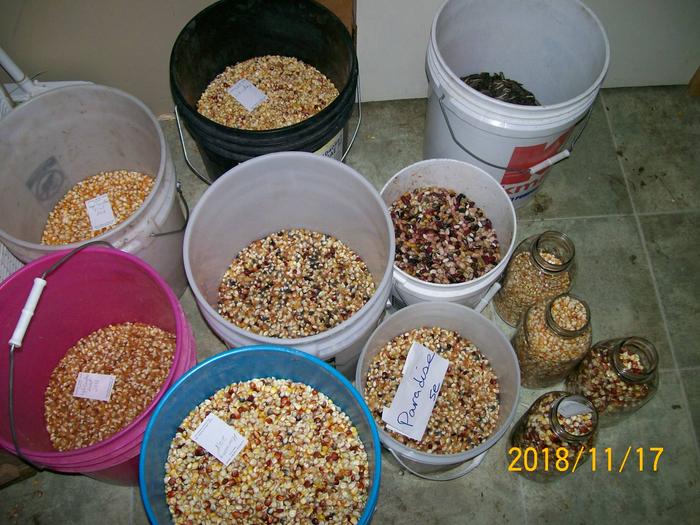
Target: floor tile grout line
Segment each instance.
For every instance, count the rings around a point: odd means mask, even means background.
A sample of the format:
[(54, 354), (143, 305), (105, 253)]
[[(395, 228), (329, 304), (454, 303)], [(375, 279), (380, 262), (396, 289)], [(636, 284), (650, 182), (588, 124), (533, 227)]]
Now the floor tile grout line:
[[(688, 421), (691, 437), (694, 443), (696, 453), (700, 458), (700, 445), (695, 429), (689, 402), (684, 383), (679, 367), (666, 316), (665, 309), (661, 297), (658, 284), (647, 245), (640, 217), (637, 210), (632, 193), (630, 183), (622, 160), (618, 155), (617, 159), (626, 187), (642, 248), (649, 270), (650, 277), (662, 320), (668, 346), (670, 350), (675, 372), (678, 382), (682, 400), (686, 409), (686, 417)], [(611, 138), (616, 152), (619, 148), (614, 134), (609, 112), (605, 110), (605, 115)], [(604, 96), (601, 90), (600, 95), (605, 108)]]
[(678, 210), (666, 210), (646, 212), (637, 212), (637, 215), (643, 217), (648, 217), (670, 215), (687, 214), (691, 214), (700, 212), (700, 208), (693, 207), (691, 208), (686, 208)]
[(520, 496), (520, 500), (523, 511), (523, 521), (524, 525), (529, 525), (529, 518), (526, 503), (525, 493), (524, 488), (524, 481), (521, 475), (515, 474), (518, 475), (518, 480)]
[(668, 373), (669, 372), (675, 372), (678, 370), (683, 370), (677, 367), (659, 367), (658, 370), (660, 372)]
[(699, 371), (700, 371), (700, 366), (691, 366), (689, 367), (678, 367), (678, 370), (682, 372)]
[(559, 217), (548, 217), (536, 218), (522, 219), (518, 218), (518, 223), (531, 223), (541, 221), (550, 221), (573, 220), (585, 220), (589, 219), (596, 220), (600, 219), (619, 218), (632, 217), (632, 214), (611, 214), (607, 215), (595, 215), (581, 216)]
[(130, 525), (134, 525), (135, 521), (134, 513), (134, 509), (135, 505), (134, 506), (135, 492), (135, 487), (131, 487), (130, 509), (130, 517), (129, 521)]

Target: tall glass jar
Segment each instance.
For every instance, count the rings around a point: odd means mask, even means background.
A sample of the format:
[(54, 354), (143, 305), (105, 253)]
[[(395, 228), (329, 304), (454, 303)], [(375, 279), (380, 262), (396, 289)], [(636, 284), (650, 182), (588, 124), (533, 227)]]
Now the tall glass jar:
[(610, 426), (631, 413), (639, 409), (651, 399), (658, 389), (658, 354), (653, 344), (642, 337), (628, 337), (607, 340), (596, 343), (574, 371), (569, 376), (566, 381), (566, 387), (569, 392), (583, 395), (592, 401), (598, 412), (603, 426)]
[(509, 325), (516, 326), (522, 315), (528, 308), (537, 302), (552, 298), (570, 290), (575, 268), (574, 260), (575, 248), (571, 239), (563, 233), (554, 231), (547, 231), (523, 240), (516, 248), (505, 272), (501, 288), (494, 298), (494, 305), (497, 313)]
[(545, 302), (539, 302), (529, 308), (523, 317), (512, 342), (520, 364), (522, 386), (529, 388), (541, 388), (553, 385), (563, 380), (588, 352), (592, 341), (589, 307), (585, 301), (569, 293), (565, 293)]
[(598, 425), (598, 416), (593, 404), (583, 396), (570, 394), (562, 391), (553, 391), (540, 396), (517, 422), (511, 433), (509, 455), (521, 453), (522, 457), (520, 474), (537, 481), (553, 481), (579, 468), (588, 459), (589, 451), (595, 444)]

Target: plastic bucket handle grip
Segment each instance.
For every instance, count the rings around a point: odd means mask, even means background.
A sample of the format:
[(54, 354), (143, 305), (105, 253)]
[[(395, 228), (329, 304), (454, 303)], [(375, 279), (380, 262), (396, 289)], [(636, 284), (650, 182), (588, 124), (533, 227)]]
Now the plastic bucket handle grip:
[(494, 168), (506, 171), (514, 171), (522, 173), (535, 173), (545, 168), (553, 165), (569, 157), (579, 139), (587, 126), (593, 107), (592, 103), (584, 116), (572, 126), (574, 127), (583, 122), (585, 123), (580, 128), (578, 133), (571, 142), (570, 146), (561, 152), (557, 153), (535, 165), (525, 169), (511, 168), (492, 163), (478, 156), (465, 146), (456, 136), (444, 106), (445, 92), (438, 99), (439, 106), (450, 134), (453, 140), (457, 146), (473, 158), (482, 163)]

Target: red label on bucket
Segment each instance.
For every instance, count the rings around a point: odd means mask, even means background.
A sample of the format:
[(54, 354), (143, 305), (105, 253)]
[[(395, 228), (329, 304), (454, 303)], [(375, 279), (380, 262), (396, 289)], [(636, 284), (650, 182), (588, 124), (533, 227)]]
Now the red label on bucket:
[(543, 161), (557, 153), (561, 147), (567, 140), (573, 129), (573, 127), (564, 133), (548, 146), (546, 143), (531, 146), (517, 147), (514, 150), (508, 165), (508, 169), (501, 180), (501, 184), (509, 195), (514, 195), (519, 194), (533, 190), (541, 183), (548, 168), (534, 174), (528, 172), (514, 171), (517, 170), (524, 170)]

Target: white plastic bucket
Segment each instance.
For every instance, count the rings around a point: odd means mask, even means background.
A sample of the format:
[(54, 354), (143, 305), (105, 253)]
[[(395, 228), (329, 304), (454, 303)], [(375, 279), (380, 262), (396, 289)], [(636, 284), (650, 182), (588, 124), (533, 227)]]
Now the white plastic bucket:
[(492, 177), (481, 169), (461, 161), (449, 159), (429, 159), (411, 165), (401, 170), (390, 179), (381, 191), (381, 196), (388, 207), (403, 194), (423, 186), (436, 186), (450, 189), (465, 195), (483, 209), (487, 217), (491, 220), (500, 243), (502, 259), (494, 268), (481, 277), (464, 283), (448, 284), (437, 284), (424, 281), (410, 275), (394, 265), (394, 296), (400, 303), (408, 305), (426, 301), (442, 301), (455, 302), (481, 311), (500, 288), (498, 282), (514, 250), (517, 228), (515, 211), (512, 203), (505, 191)]
[[(391, 289), (392, 268), (394, 257), (394, 232), (387, 208), (372, 185), (353, 169), (331, 158), (302, 152), (282, 152), (257, 157), (236, 166), (218, 178), (204, 194), (193, 211), (185, 234), (184, 251), (185, 270), (194, 295), (204, 317), (211, 327), (226, 343), (235, 347), (259, 344), (269, 344), (293, 347), (324, 360), (330, 360), (343, 373), (352, 377), (357, 359), (365, 342), (382, 317)], [(363, 259), (372, 275), (376, 286), (376, 292), (363, 307), (347, 320), (331, 329), (312, 336), (290, 339), (267, 337), (245, 330), (224, 319), (217, 311), (218, 289), (221, 278), (234, 257), (252, 242), (277, 231), (290, 228), (305, 228), (331, 235), (342, 241)]]
[[(584, 128), (586, 116), (599, 91), (609, 65), (609, 44), (604, 28), (593, 12), (578, 0), (447, 0), (433, 20), (426, 58), (426, 72), (430, 87), (424, 146), (424, 158), (453, 158), (468, 161), (484, 169), (503, 185), (517, 207), (525, 205), (539, 188), (548, 170), (546, 166), (533, 174), (527, 170), (554, 156)], [(466, 85), (459, 77), (484, 71), (504, 73), (506, 77), (519, 81), (537, 97), (542, 106), (520, 106), (491, 98)], [(568, 150), (551, 160), (566, 158)]]
[(422, 327), (435, 326), (454, 331), (473, 342), (489, 361), (499, 381), (499, 393), (500, 409), (496, 429), (493, 434), (480, 445), (467, 451), (455, 454), (429, 454), (409, 447), (397, 441), (379, 425), (379, 435), (382, 443), (405, 469), (420, 477), (433, 480), (446, 481), (463, 476), (479, 465), (488, 449), (497, 443), (510, 427), (515, 416), (520, 392), (520, 373), (517, 358), (508, 340), (492, 322), (473, 310), (458, 304), (442, 302), (432, 302), (413, 305), (400, 310), (383, 322), (370, 337), (361, 354), (357, 366), (355, 381), (356, 388), (364, 396), (367, 373), (373, 357), (393, 338), (411, 330)]
[(184, 224), (184, 218), (177, 199), (174, 167), (161, 129), (155, 117), (145, 105), (131, 95), (110, 87), (89, 84), (61, 88), (38, 95), (15, 109), (0, 122), (0, 239), (19, 260), (26, 263), (42, 256), (76, 246), (81, 243), (56, 246), (39, 244), (50, 211), (69, 189), (85, 178), (103, 171), (118, 170), (140, 171), (155, 178), (153, 189), (141, 207), (129, 218), (114, 228), (93, 239), (107, 241), (115, 247), (139, 257), (155, 268), (179, 296), (187, 286), (181, 254), (184, 231), (160, 236), (154, 234), (180, 230)]

